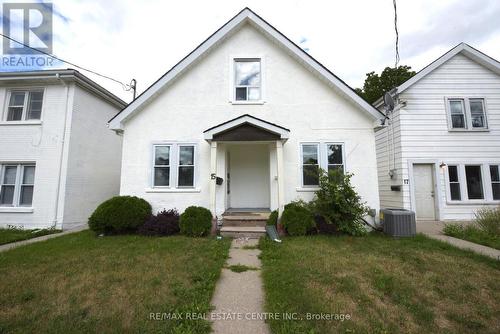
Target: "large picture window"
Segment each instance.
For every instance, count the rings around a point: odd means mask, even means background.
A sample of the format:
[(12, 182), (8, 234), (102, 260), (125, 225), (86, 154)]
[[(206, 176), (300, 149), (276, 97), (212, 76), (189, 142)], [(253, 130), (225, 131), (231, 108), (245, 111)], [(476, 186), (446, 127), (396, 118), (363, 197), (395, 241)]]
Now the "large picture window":
[(35, 171), (35, 166), (26, 164), (7, 164), (5, 165), (0, 165), (0, 206), (8, 206), (12, 207), (25, 206), (32, 206), (34, 189)]
[(19, 121), (36, 120), (40, 120), (41, 116), (42, 107), (43, 101), (43, 90), (29, 90), (25, 91), (21, 90), (14, 90), (10, 92), (9, 102), (7, 110), (6, 121)]

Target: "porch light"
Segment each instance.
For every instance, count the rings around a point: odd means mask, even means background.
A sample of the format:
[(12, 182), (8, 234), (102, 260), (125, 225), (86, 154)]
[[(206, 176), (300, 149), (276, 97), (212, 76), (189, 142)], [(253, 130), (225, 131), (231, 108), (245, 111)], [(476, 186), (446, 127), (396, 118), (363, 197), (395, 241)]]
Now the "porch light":
[(447, 164), (443, 162), (441, 162), (439, 166), (441, 169), (445, 169), (447, 166)]

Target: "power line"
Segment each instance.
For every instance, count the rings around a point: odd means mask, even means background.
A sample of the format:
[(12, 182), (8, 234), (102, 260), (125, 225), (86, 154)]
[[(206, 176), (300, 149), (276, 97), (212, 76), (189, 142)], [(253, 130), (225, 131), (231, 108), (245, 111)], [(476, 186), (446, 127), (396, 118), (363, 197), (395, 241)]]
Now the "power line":
[(394, 24), (396, 37), (395, 50), (395, 68), (397, 68), (400, 60), (399, 49), (399, 36), (397, 24), (397, 11), (396, 0), (393, 0), (394, 12)]
[(60, 61), (75, 67), (82, 70), (89, 72), (98, 76), (112, 81), (121, 85), (124, 90), (129, 91), (134, 88), (134, 97), (135, 95), (135, 79), (132, 80), (131, 84), (126, 84), (118, 80), (113, 78), (106, 75), (101, 74), (97, 72), (78, 65), (74, 63), (64, 60), (54, 55), (30, 46), (14, 39), (9, 36), (0, 33), (0, 35), (7, 39), (19, 44), (30, 49), (35, 51), (46, 55), (52, 58)]

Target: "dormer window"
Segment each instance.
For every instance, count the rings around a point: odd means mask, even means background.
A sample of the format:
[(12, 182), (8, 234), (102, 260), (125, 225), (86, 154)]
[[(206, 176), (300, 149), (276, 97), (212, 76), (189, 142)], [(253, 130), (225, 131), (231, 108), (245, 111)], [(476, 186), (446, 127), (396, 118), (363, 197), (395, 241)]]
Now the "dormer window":
[(260, 59), (235, 59), (234, 64), (234, 72), (235, 76), (234, 89), (234, 101), (257, 101), (261, 100), (261, 63)]
[(6, 116), (6, 121), (19, 121), (40, 120), (41, 116), (42, 107), (43, 101), (43, 90), (37, 89), (39, 90), (14, 90), (10, 91), (9, 101)]

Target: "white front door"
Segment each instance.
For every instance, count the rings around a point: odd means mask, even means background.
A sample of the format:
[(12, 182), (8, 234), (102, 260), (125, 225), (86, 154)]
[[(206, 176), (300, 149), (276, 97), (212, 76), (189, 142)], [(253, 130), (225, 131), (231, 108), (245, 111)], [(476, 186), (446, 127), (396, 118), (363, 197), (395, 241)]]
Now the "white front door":
[(415, 164), (413, 167), (413, 173), (415, 196), (416, 218), (422, 220), (435, 220), (435, 197), (434, 188), (433, 165), (429, 164)]
[(229, 190), (229, 206), (232, 208), (269, 208), (270, 204), (269, 149), (268, 145), (241, 144), (229, 147), (229, 174), (230, 179)]

